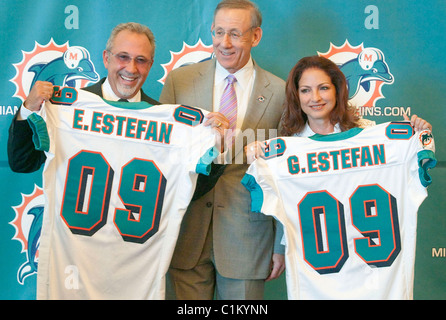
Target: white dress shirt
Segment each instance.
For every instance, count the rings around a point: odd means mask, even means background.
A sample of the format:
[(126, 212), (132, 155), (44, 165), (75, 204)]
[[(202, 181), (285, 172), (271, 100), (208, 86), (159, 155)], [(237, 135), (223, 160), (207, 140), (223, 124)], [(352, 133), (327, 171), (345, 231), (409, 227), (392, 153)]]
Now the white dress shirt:
[[(310, 127), (307, 121), (304, 128), (301, 132), (297, 133), (295, 133), (294, 136), (301, 137), (310, 137), (316, 134)], [(335, 133), (337, 133), (341, 132), (340, 126), (338, 122), (334, 127), (333, 132), (329, 134)]]

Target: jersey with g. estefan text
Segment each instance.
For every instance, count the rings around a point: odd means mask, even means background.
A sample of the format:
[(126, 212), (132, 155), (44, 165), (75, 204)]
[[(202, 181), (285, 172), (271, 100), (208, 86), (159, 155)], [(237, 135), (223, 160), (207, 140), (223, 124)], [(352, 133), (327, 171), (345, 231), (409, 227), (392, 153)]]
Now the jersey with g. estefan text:
[(413, 299), (413, 289), (417, 220), (417, 210), (427, 195), (426, 187), (432, 182), (427, 170), (435, 166), (434, 141), (430, 131), (414, 132), (409, 122), (390, 122), (363, 129), (355, 128), (348, 131), (325, 136), (317, 135), (308, 138), (298, 137), (282, 137), (267, 141), (265, 156), (253, 162), (242, 181), (252, 195), (252, 210), (273, 216), (283, 224), (286, 244), (286, 278), (288, 299)]
[(105, 101), (97, 95), (67, 87), (61, 88), (56, 87), (52, 99), (43, 106), (39, 114), (33, 114), (28, 120), (35, 133), (34, 142), (37, 148), (46, 152), (47, 159), (43, 171), (43, 186), (45, 197), (45, 206), (39, 251), (37, 299), (165, 299), (165, 277), (177, 239), (182, 218), (194, 192), (198, 173), (208, 174), (212, 160), (219, 154), (215, 147), (216, 137), (212, 129), (203, 125), (207, 112), (201, 109), (180, 105), (161, 105), (153, 106), (145, 102), (131, 103)]

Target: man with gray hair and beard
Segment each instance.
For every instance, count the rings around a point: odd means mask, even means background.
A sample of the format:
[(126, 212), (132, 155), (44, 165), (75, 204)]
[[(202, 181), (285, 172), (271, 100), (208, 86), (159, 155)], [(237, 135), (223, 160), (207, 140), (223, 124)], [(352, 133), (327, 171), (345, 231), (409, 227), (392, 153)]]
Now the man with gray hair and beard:
[[(155, 38), (151, 30), (147, 26), (137, 23), (129, 22), (117, 25), (112, 31), (103, 54), (103, 63), (108, 72), (107, 77), (102, 78), (99, 82), (83, 89), (98, 95), (106, 100), (117, 101), (137, 102), (144, 101), (154, 105), (159, 105), (160, 103), (143, 92), (142, 87), (153, 64), (155, 52)], [(11, 169), (15, 172), (22, 172), (27, 173), (37, 171), (47, 159), (44, 152), (35, 149), (32, 139), (32, 131), (26, 119), (31, 113), (39, 111), (44, 101), (49, 100), (53, 94), (53, 85), (59, 85), (46, 81), (36, 81), (26, 99), (14, 118), (9, 129), (8, 145), (8, 158)], [(206, 125), (214, 126), (218, 123), (225, 123), (226, 119), (221, 114), (212, 113), (208, 115)]]
[[(103, 54), (103, 62), (108, 71), (108, 76), (102, 79), (97, 83), (84, 89), (112, 101), (124, 100), (134, 102), (145, 101), (151, 104), (160, 104), (159, 102), (146, 95), (141, 88), (146, 80), (152, 65), (155, 51), (155, 38), (150, 29), (142, 24), (130, 22), (117, 25), (112, 31)], [(32, 138), (32, 131), (26, 119), (31, 113), (39, 111), (44, 101), (48, 101), (53, 94), (53, 83), (46, 81), (36, 81), (29, 94), (14, 118), (9, 130), (8, 147), (8, 158), (11, 169), (16, 172), (33, 172), (38, 170), (45, 161), (46, 157), (43, 151), (35, 150)]]

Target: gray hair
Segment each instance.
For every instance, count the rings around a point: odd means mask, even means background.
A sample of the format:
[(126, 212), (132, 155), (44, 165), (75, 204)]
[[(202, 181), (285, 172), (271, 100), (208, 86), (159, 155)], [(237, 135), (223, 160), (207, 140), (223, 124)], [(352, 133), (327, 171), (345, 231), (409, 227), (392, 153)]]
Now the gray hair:
[(127, 23), (122, 23), (116, 26), (112, 31), (108, 40), (106, 44), (106, 49), (107, 51), (111, 51), (113, 44), (114, 41), (119, 32), (126, 30), (140, 34), (142, 34), (146, 35), (153, 49), (152, 52), (152, 58), (151, 56), (152, 60), (155, 54), (155, 39), (154, 35), (150, 29), (146, 26), (138, 23), (133, 22), (129, 22)]
[(215, 22), (215, 17), (217, 13), (220, 9), (244, 9), (251, 10), (251, 26), (255, 28), (261, 26), (262, 22), (262, 15), (257, 5), (251, 1), (247, 0), (222, 0), (217, 6), (214, 12), (214, 20)]

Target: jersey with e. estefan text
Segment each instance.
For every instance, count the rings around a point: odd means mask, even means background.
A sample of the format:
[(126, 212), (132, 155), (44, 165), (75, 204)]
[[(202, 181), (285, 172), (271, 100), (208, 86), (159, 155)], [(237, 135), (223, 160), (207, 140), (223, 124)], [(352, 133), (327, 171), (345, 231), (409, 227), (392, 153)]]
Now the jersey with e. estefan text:
[(133, 103), (107, 101), (94, 94), (68, 87), (55, 87), (52, 99), (44, 104), (39, 114), (34, 114), (28, 119), (34, 131), (34, 143), (39, 150), (44, 150), (47, 157), (43, 173), (43, 186), (45, 197), (45, 206), (39, 251), (37, 299), (165, 299), (165, 277), (177, 239), (182, 218), (194, 192), (198, 173), (208, 174), (212, 160), (217, 156), (215, 133), (210, 127), (204, 126), (205, 110), (181, 105), (151, 105), (145, 102)]

